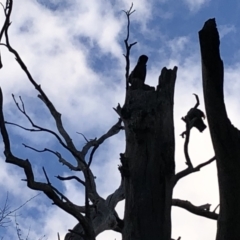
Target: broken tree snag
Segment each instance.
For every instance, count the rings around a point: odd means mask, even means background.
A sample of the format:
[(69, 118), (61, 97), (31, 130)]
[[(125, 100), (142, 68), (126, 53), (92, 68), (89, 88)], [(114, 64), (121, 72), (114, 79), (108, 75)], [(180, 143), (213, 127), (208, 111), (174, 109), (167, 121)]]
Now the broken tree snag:
[(213, 145), (215, 151), (217, 164), (219, 186), (220, 198), (220, 211), (218, 221), (217, 240), (231, 240), (240, 239), (240, 209), (239, 205), (240, 199), (240, 176), (239, 172), (240, 166), (240, 147), (239, 131), (233, 126), (228, 118), (224, 102), (223, 85), (223, 63), (220, 57), (219, 44), (220, 46), (219, 36), (216, 25), (215, 19), (209, 19), (204, 25), (202, 29), (199, 33), (200, 44), (202, 60), (202, 72), (204, 96), (207, 118)]
[(177, 68), (172, 69), (174, 70), (163, 68), (160, 78), (161, 89), (151, 91), (147, 91), (143, 89), (127, 90), (126, 100), (122, 110), (124, 114), (122, 114), (125, 128), (126, 140), (126, 149), (124, 157), (128, 162), (128, 176), (125, 180), (125, 194), (126, 198), (123, 236), (123, 240), (143, 240), (156, 239), (167, 240), (171, 239), (171, 205), (173, 182), (173, 177), (175, 173), (174, 153), (175, 149), (173, 115), (173, 99)]
[(176, 82), (177, 67), (175, 66), (173, 70), (169, 69), (168, 69), (165, 67), (163, 68), (159, 77), (158, 82), (157, 90), (160, 91), (167, 91), (172, 94), (169, 96), (168, 96), (171, 100), (172, 103), (173, 101), (174, 94), (175, 80)]

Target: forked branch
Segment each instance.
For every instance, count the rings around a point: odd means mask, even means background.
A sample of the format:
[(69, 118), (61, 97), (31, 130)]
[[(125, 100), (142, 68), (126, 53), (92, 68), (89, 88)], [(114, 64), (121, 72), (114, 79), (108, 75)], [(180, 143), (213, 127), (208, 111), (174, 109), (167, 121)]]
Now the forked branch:
[[(4, 154), (6, 158), (6, 162), (13, 164), (23, 169), (25, 173), (26, 177), (26, 181), (29, 188), (35, 190), (41, 191), (45, 193), (54, 203), (56, 205), (77, 219), (82, 225), (86, 233), (92, 236), (93, 231), (89, 225), (88, 221), (85, 218), (76, 208), (74, 204), (69, 201), (68, 199), (49, 183), (36, 182), (34, 178), (34, 174), (33, 173), (31, 164), (28, 160), (24, 160), (13, 155), (11, 151), (11, 147), (7, 130), (6, 129), (3, 112), (3, 97), (1, 87), (0, 89), (0, 127), (3, 140), (5, 147)], [(63, 198), (65, 201), (67, 202), (63, 202)]]
[(5, 9), (4, 9), (6, 16), (5, 22), (6, 22), (2, 28), (0, 34), (1, 38), (1, 34), (5, 33), (6, 42), (6, 46), (10, 52), (14, 54), (16, 60), (19, 64), (20, 66), (27, 76), (29, 80), (35, 88), (39, 93), (38, 97), (43, 101), (49, 110), (51, 114), (55, 120), (57, 128), (59, 132), (64, 139), (68, 147), (68, 148), (72, 149), (76, 151), (76, 149), (69, 135), (64, 128), (62, 122), (61, 118), (61, 114), (57, 111), (53, 104), (49, 99), (43, 90), (42, 90), (40, 85), (36, 83), (31, 74), (27, 68), (27, 67), (16, 50), (12, 47), (9, 40), (8, 31), (10, 24), (10, 18), (12, 10), (12, 0), (7, 0), (6, 3)]
[(207, 161), (200, 164), (195, 167), (189, 168), (189, 167), (182, 171), (181, 171), (175, 175), (174, 180), (174, 185), (182, 178), (188, 176), (189, 174), (202, 170), (200, 169), (208, 165), (217, 159), (216, 158), (215, 156), (213, 157)]

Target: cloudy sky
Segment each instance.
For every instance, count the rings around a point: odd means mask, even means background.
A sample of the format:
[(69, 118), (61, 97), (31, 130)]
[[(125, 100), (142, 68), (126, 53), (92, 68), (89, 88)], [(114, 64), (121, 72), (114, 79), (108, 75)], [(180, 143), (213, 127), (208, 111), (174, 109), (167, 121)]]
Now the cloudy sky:
[[(78, 1), (56, 0), (26, 0), (13, 2), (12, 23), (9, 31), (11, 44), (18, 51), (34, 78), (42, 87), (63, 117), (64, 124), (77, 146), (82, 147), (85, 141), (77, 132), (81, 132), (89, 139), (102, 136), (119, 118), (112, 109), (119, 103), (123, 104), (125, 91), (124, 72), (125, 64), (123, 56), (124, 50), (123, 41), (126, 35), (126, 19), (122, 10), (128, 10), (132, 1), (122, 0), (115, 1), (99, 0)], [(239, 119), (240, 115), (238, 98), (240, 87), (238, 80), (240, 76), (240, 37), (239, 18), (240, 2), (217, 0), (134, 0), (136, 12), (132, 15), (131, 36), (130, 40), (139, 42), (132, 50), (131, 61), (131, 69), (135, 64), (139, 55), (144, 54), (149, 56), (146, 84), (155, 86), (162, 67), (172, 68), (178, 65), (178, 74), (175, 93), (175, 103), (176, 171), (184, 170), (183, 140), (179, 135), (184, 129), (184, 124), (180, 119), (196, 103), (192, 93), (198, 93), (201, 103), (200, 108), (204, 111), (201, 77), (201, 61), (199, 52), (198, 33), (207, 19), (215, 17), (221, 37), (221, 52), (225, 65), (225, 99), (229, 116), (236, 127), (240, 127)], [(48, 128), (55, 129), (53, 120), (45, 106), (37, 97), (37, 93), (24, 74), (11, 54), (1, 45), (3, 67), (0, 72), (0, 83), (4, 96), (4, 113), (7, 120), (29, 127), (27, 120), (18, 112), (11, 96), (12, 93), (24, 100), (26, 109), (35, 122)], [(79, 204), (83, 202), (83, 189), (74, 182), (60, 182), (53, 176), (69, 174), (68, 169), (60, 165), (54, 156), (47, 154), (40, 154), (24, 148), (22, 142), (40, 150), (46, 146), (54, 150), (62, 151), (54, 138), (46, 134), (25, 132), (19, 128), (8, 126), (14, 154), (31, 161), (37, 180), (45, 181), (41, 168), (45, 166), (51, 181), (55, 185), (75, 203)], [(30, 228), (29, 239), (56, 239), (59, 231), (62, 240), (68, 228), (73, 228), (76, 220), (56, 207), (42, 194), (20, 209), (17, 218), (24, 240)], [(125, 147), (124, 134), (120, 133), (105, 142), (97, 152), (92, 166), (99, 192), (104, 198), (114, 191), (120, 183), (120, 175), (117, 168), (119, 163), (119, 153), (124, 152)], [(174, 190), (174, 197), (190, 201), (197, 206), (210, 202), (212, 211), (218, 203), (216, 165), (213, 163), (200, 171), (181, 180)], [(215, 239), (216, 223), (217, 222), (193, 215), (184, 210), (172, 207), (173, 223), (172, 238), (181, 236), (183, 240)], [(25, 182), (21, 181), (25, 177), (23, 171), (4, 162), (4, 155), (0, 152), (0, 201), (2, 205), (8, 193), (11, 208), (19, 206), (37, 193), (28, 189)], [(201, 133), (193, 129), (190, 144), (190, 153), (194, 166), (214, 156), (208, 130)], [(14, 220), (7, 228), (0, 228), (0, 237), (4, 235), (4, 240), (17, 239)], [(121, 240), (120, 235), (109, 230), (97, 236), (97, 240)], [(124, 202), (116, 207), (122, 218)], [(2, 11), (1, 22), (5, 19)]]

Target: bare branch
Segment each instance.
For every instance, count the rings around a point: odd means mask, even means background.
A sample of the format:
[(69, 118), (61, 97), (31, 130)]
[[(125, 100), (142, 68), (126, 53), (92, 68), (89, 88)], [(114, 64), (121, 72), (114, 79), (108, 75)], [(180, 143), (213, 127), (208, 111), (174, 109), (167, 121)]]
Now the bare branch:
[(118, 133), (119, 133), (119, 131), (123, 129), (123, 126), (121, 125), (122, 121), (120, 117), (118, 121), (118, 122), (109, 129), (108, 132), (103, 135), (97, 140), (96, 141), (94, 148), (93, 148), (91, 153), (90, 156), (88, 165), (88, 169), (90, 167), (93, 157), (94, 154), (97, 149), (105, 140)]
[(2, 135), (5, 148), (4, 154), (6, 155), (10, 155), (11, 154), (10, 145), (9, 137), (6, 129), (3, 113), (3, 99), (2, 90), (0, 87), (0, 123), (1, 133)]
[(114, 210), (116, 206), (118, 203), (119, 202), (125, 199), (124, 188), (124, 181), (122, 178), (120, 186), (111, 194), (106, 198), (106, 203), (108, 207), (112, 210)]
[(76, 167), (74, 166), (62, 157), (60, 153), (56, 151), (56, 152), (50, 149), (46, 148), (45, 148), (42, 150), (37, 149), (29, 146), (23, 143), (23, 146), (32, 150), (40, 153), (45, 152), (49, 152), (53, 154), (58, 158), (60, 163), (62, 163), (62, 164), (67, 166), (70, 170), (75, 171), (79, 171), (81, 170), (77, 165)]
[(174, 183), (175, 181), (174, 185), (175, 184), (182, 178), (190, 174), (195, 172), (200, 171), (200, 169), (208, 165), (214, 161), (215, 159), (216, 161), (216, 157), (215, 156), (213, 157), (207, 161), (198, 165), (197, 166), (193, 168), (189, 168), (189, 167), (182, 171), (181, 171), (175, 175), (175, 178)]
[(76, 133), (82, 135), (86, 142), (89, 142), (87, 138), (86, 138), (84, 134), (78, 132)]
[(6, 1), (6, 5), (5, 8), (1, 2), (1, 5), (3, 8), (5, 16), (6, 17), (2, 28), (0, 32), (0, 42), (1, 40), (3, 35), (6, 30), (7, 30), (11, 23), (10, 22), (10, 18), (12, 10), (12, 7), (13, 1), (12, 0)]
[(43, 171), (47, 181), (48, 185), (52, 186), (51, 185), (51, 184), (48, 177), (44, 167), (42, 167)]
[(62, 157), (60, 153), (58, 152), (56, 152), (57, 155), (59, 159), (59, 162), (66, 166), (71, 170), (75, 171), (79, 171), (82, 169), (78, 166), (74, 167), (76, 166), (74, 166)]
[[(74, 217), (81, 223), (85, 231), (89, 236), (93, 236), (93, 230), (84, 216), (78, 211), (77, 210), (74, 204), (72, 203), (62, 194), (55, 188), (49, 184), (44, 183), (40, 182), (36, 182), (34, 179), (34, 175), (32, 169), (31, 163), (27, 160), (24, 160), (15, 156), (12, 154), (10, 145), (9, 138), (4, 121), (3, 110), (3, 98), (1, 88), (0, 91), (0, 126), (4, 144), (5, 145), (5, 149), (4, 154), (6, 158), (6, 162), (9, 163), (13, 164), (23, 169), (25, 173), (26, 177), (27, 184), (30, 189), (36, 190), (44, 192), (47, 197), (53, 201), (55, 205), (62, 209), (73, 216)], [(63, 202), (62, 199), (66, 200), (66, 202)]]
[(40, 153), (45, 152), (49, 152), (57, 156), (58, 158), (58, 156), (57, 152), (54, 152), (53, 150), (46, 148), (42, 149), (44, 150), (39, 150), (35, 148), (29, 146), (23, 143), (22, 145), (26, 148), (28, 148), (32, 150)]
[(16, 212), (17, 211), (27, 204), (29, 202), (40, 195), (42, 193), (39, 193), (29, 199), (18, 207), (14, 209), (9, 212), (9, 215)]
[(94, 146), (94, 147), (91, 152), (90, 155), (89, 161), (88, 164), (88, 168), (89, 168), (92, 162), (93, 158), (93, 156), (96, 150), (98, 149), (99, 145), (98, 145)]
[(41, 126), (35, 124), (25, 110), (24, 102), (23, 101), (21, 97), (19, 97), (21, 102), (21, 108), (15, 98), (14, 94), (12, 94), (13, 99), (19, 111), (28, 119), (31, 124), (35, 129), (26, 128), (18, 124), (5, 121), (5, 123), (19, 127), (27, 131), (34, 132), (39, 132), (41, 131), (49, 133), (56, 137), (60, 144), (65, 148), (71, 152), (73, 156), (74, 156), (78, 163), (78, 164), (80, 163), (84, 166), (86, 167), (86, 163), (85, 162), (83, 157), (82, 159), (82, 155), (75, 149), (70, 148), (69, 146), (64, 143), (59, 135), (53, 131), (49, 129), (41, 127)]
[(16, 212), (24, 206), (29, 202), (36, 197), (40, 195), (41, 194), (38, 194), (32, 197), (22, 204), (16, 208), (11, 210), (8, 203), (8, 193), (7, 196), (5, 200), (5, 202), (3, 206), (3, 207), (0, 208), (0, 227), (6, 227), (6, 223), (7, 224), (11, 222), (10, 217), (16, 216)]
[(29, 121), (34, 128), (37, 128), (37, 130), (33, 129), (26, 128), (14, 123), (7, 122), (5, 123), (10, 124), (16, 126), (17, 126), (25, 130), (33, 132), (36, 131), (42, 131), (47, 132), (55, 136), (63, 147), (69, 150), (68, 146), (64, 143), (58, 134), (51, 130), (41, 127), (38, 125), (36, 125), (30, 117), (25, 110), (24, 102), (23, 101), (20, 95), (20, 97), (19, 97), (21, 101), (22, 107), (22, 109), (19, 105), (15, 98), (14, 94), (12, 94), (13, 99), (15, 103), (15, 104), (19, 110)]
[(192, 169), (193, 167), (188, 151), (188, 147), (190, 138), (190, 131), (191, 131), (190, 127), (188, 123), (186, 123), (186, 130), (185, 132), (186, 136), (184, 146), (184, 151), (186, 162), (186, 166), (187, 164), (188, 168)]
[(93, 157), (94, 154), (97, 149), (106, 139), (111, 137), (116, 134), (120, 132), (119, 131), (123, 129), (123, 128), (122, 124), (121, 126), (122, 120), (119, 118), (118, 122), (112, 126), (109, 130), (98, 139), (97, 138), (89, 140), (86, 144), (81, 151), (81, 153), (84, 157), (86, 155), (91, 147), (93, 147), (92, 151), (91, 151), (88, 164), (88, 169), (91, 164)]
[[(28, 70), (17, 51), (11, 46), (8, 35), (8, 29), (10, 25), (10, 16), (12, 9), (12, 1), (10, 0), (9, 3), (8, 10), (8, 14), (6, 18), (7, 23), (3, 30), (4, 33), (5, 31), (6, 45), (7, 47), (10, 52), (13, 53), (16, 59), (20, 66), (27, 76), (29, 80), (35, 88), (39, 93), (38, 97), (45, 103), (55, 121), (58, 130), (61, 135), (65, 141), (68, 148), (69, 149), (71, 149), (71, 153), (74, 153), (74, 155), (78, 160), (80, 157), (76, 155), (77, 151), (73, 142), (69, 135), (64, 128), (62, 122), (61, 118), (61, 114), (57, 111), (53, 104), (48, 98), (44, 91), (42, 90), (40, 85), (37, 84)], [(82, 162), (84, 162), (83, 159)]]
[(82, 148), (81, 152), (84, 157), (88, 152), (90, 148), (96, 145), (97, 138), (92, 139), (88, 140), (84, 147)]
[(209, 211), (205, 208), (202, 207), (210, 204), (205, 204), (200, 206), (196, 206), (191, 203), (191, 202), (178, 199), (172, 199), (172, 206), (176, 206), (184, 209), (196, 215), (208, 218), (208, 219), (217, 220), (218, 218), (218, 214), (214, 212)]
[[(96, 190), (96, 186), (93, 175), (88, 166), (91, 164), (94, 153), (96, 149), (90, 154), (89, 165), (86, 164), (84, 154), (76, 149), (72, 140), (64, 128), (62, 122), (60, 113), (55, 108), (52, 102), (48, 98), (45, 93), (35, 81), (16, 50), (10, 45), (8, 33), (8, 28), (10, 25), (10, 14), (9, 14), (7, 27), (3, 31), (5, 34), (6, 42), (6, 46), (10, 52), (14, 55), (18, 63), (27, 76), (29, 80), (39, 93), (38, 97), (45, 103), (55, 121), (59, 134), (49, 130), (36, 125), (26, 113), (24, 104), (20, 96), (21, 105), (15, 101), (15, 103), (19, 110), (24, 114), (35, 129), (28, 129), (16, 124), (14, 125), (21, 127), (26, 130), (37, 131), (45, 131), (51, 133), (56, 136), (59, 141), (76, 159), (78, 163), (78, 167), (74, 167), (64, 159), (62, 158), (61, 154), (46, 148), (43, 150), (38, 150), (32, 147), (25, 145), (23, 146), (38, 152), (50, 152), (58, 157), (60, 162), (66, 165), (71, 169), (78, 170), (82, 170), (85, 178), (85, 182), (80, 179), (77, 179), (85, 186), (86, 194), (85, 204), (86, 210), (85, 216), (81, 214), (80, 207), (74, 204), (57, 189), (51, 185), (50, 181), (44, 168), (42, 169), (47, 180), (47, 183), (39, 182), (35, 181), (32, 166), (28, 159), (24, 160), (15, 156), (11, 151), (11, 147), (8, 134), (4, 120), (3, 109), (3, 99), (1, 89), (0, 90), (0, 129), (2, 134), (5, 147), (4, 153), (6, 158), (6, 162), (16, 165), (24, 170), (26, 177), (27, 186), (31, 189), (44, 192), (47, 197), (53, 201), (53, 203), (66, 212), (74, 216), (83, 227), (86, 239), (90, 240), (95, 239), (95, 233), (93, 229), (92, 219), (90, 217), (90, 209), (89, 200), (98, 208), (100, 209), (96, 222), (97, 228), (96, 232), (99, 233), (100, 230), (104, 228), (110, 228), (112, 221), (111, 214), (114, 214), (107, 207), (104, 199), (99, 196)], [(99, 138), (94, 140), (88, 144), (88, 150), (92, 147), (98, 146), (104, 142), (108, 138), (119, 132), (123, 128), (121, 125), (121, 119), (119, 119), (118, 123), (113, 126), (109, 131)], [(102, 219), (102, 213), (108, 213), (108, 226), (102, 223), (107, 219)], [(135, 11), (129, 10), (129, 16)], [(7, 12), (12, 12), (8, 10)]]
[[(2, 38), (2, 37), (5, 31), (7, 30), (11, 23), (10, 22), (10, 17), (12, 9), (12, 1), (10, 0), (8, 1), (6, 1), (6, 6), (4, 7), (5, 6), (1, 3), (0, 3), (3, 9), (5, 16), (5, 20), (0, 32), (0, 43)], [(3, 66), (1, 57), (1, 53), (0, 56), (0, 70)], [(5, 44), (0, 44), (3, 45)]]
[(1, 7), (2, 6), (4, 12), (5, 14), (5, 9), (4, 5), (0, 2)]
[(220, 204), (218, 204), (213, 211), (213, 212), (217, 212), (216, 211), (220, 206)]
[(19, 228), (19, 224), (17, 222), (16, 213), (15, 216), (15, 226), (17, 234), (18, 240), (23, 240), (21, 237), (21, 229)]
[(43, 131), (41, 129), (37, 129), (29, 128), (24, 127), (18, 124), (6, 121), (5, 120), (5, 124), (12, 125), (20, 128), (27, 131), (32, 132), (38, 132)]
[(10, 207), (8, 203), (8, 192), (3, 206), (3, 207), (0, 208), (0, 227), (5, 227), (6, 225), (7, 224), (11, 222), (11, 220), (9, 218), (11, 215)]
[(58, 175), (59, 176), (55, 176), (60, 180), (62, 180), (62, 181), (75, 179), (76, 180), (84, 186), (86, 185), (84, 181), (79, 178), (80, 177), (74, 176), (62, 177)]
[(126, 68), (125, 66), (126, 71), (125, 75), (126, 83), (126, 90), (128, 90), (129, 85), (128, 81), (130, 68), (130, 54), (131, 48), (138, 42), (131, 43), (129, 46), (128, 39), (129, 41), (130, 31), (130, 16), (136, 11), (131, 9), (133, 8), (133, 3), (132, 2), (130, 9), (128, 11), (124, 11), (126, 15), (127, 19), (127, 35), (125, 40), (124, 40), (126, 52), (124, 55), (126, 62)]

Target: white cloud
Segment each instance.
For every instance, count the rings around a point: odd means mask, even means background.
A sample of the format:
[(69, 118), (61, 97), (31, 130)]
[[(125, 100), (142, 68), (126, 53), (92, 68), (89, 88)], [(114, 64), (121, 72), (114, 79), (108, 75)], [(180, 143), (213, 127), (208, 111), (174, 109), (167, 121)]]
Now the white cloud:
[(181, 52), (185, 50), (189, 41), (188, 37), (184, 36), (180, 37), (178, 37), (171, 40), (170, 40), (168, 44), (172, 54), (174, 57), (177, 54), (181, 54)]
[(188, 7), (191, 12), (195, 12), (197, 11), (209, 2), (211, 1), (209, 0), (183, 0)]
[(233, 25), (221, 25), (217, 27), (219, 28), (218, 29), (220, 38), (221, 39), (230, 33), (235, 33), (236, 31), (236, 27)]
[[(118, 1), (114, 5), (107, 1), (71, 1), (71, 5), (63, 11), (51, 11), (33, 1), (25, 0), (23, 4), (15, 0), (12, 22), (10, 29), (12, 45), (17, 49), (37, 82), (41, 85), (58, 110), (62, 113), (63, 121), (78, 147), (83, 143), (81, 136), (76, 134), (77, 131), (83, 133), (89, 138), (98, 137), (110, 128), (117, 120), (117, 115), (112, 109), (118, 102), (123, 103), (124, 99), (124, 60), (122, 56), (122, 47), (120, 42), (125, 34), (126, 19), (120, 10), (129, 8), (130, 4), (128, 0)], [(148, 69), (147, 84), (156, 85), (159, 73), (164, 65), (171, 68), (175, 65), (179, 66), (176, 88), (174, 115), (175, 115), (176, 153), (176, 170), (179, 171), (186, 167), (183, 152), (183, 140), (179, 135), (184, 129), (184, 125), (180, 118), (196, 103), (192, 93), (199, 94), (202, 110), (204, 110), (201, 83), (201, 66), (198, 47), (192, 45), (190, 37), (182, 36), (174, 39), (163, 45), (158, 62), (150, 62)], [(4, 110), (9, 120), (16, 121), (21, 124), (27, 124), (17, 113), (10, 94), (22, 95), (27, 110), (36, 122), (52, 129), (53, 122), (48, 112), (42, 103), (36, 99), (37, 93), (31, 85), (11, 54), (4, 49), (2, 51), (4, 68), (0, 72), (1, 85), (4, 95)], [(18, 219), (25, 234), (31, 225), (31, 239), (38, 239), (44, 234), (50, 239), (55, 239), (58, 231), (63, 239), (64, 233), (76, 223), (75, 219), (51, 204), (45, 197), (41, 196), (28, 204), (22, 211), (24, 215)], [(105, 197), (113, 191), (119, 185), (120, 175), (117, 166), (119, 162), (119, 153), (124, 151), (124, 134), (112, 137), (97, 152), (93, 164), (93, 171), (97, 178), (97, 185), (100, 194)], [(197, 206), (208, 202), (214, 205), (218, 204), (218, 197), (215, 162), (203, 170), (180, 181), (174, 192), (174, 196), (192, 201)], [(195, 239), (212, 239), (215, 233), (216, 222), (191, 215), (185, 211), (173, 208), (173, 238), (181, 236), (186, 240)], [(25, 182), (20, 181), (24, 176), (22, 171), (11, 165), (6, 164), (2, 159), (0, 165), (0, 190), (11, 192), (14, 202), (19, 201), (24, 202), (35, 193), (27, 188)], [(213, 157), (213, 152), (208, 129), (201, 134), (194, 129), (191, 136), (190, 153), (194, 166)], [(240, 76), (239, 65), (226, 68), (226, 79), (232, 83), (226, 85), (226, 100), (229, 114), (234, 123), (238, 125), (239, 119), (237, 98), (239, 91), (239, 85), (237, 81)], [(151, 16), (155, 1), (140, 0), (133, 3), (136, 10), (133, 16), (133, 24), (137, 24), (143, 31)], [(62, 185), (64, 193), (76, 203), (83, 203), (83, 194), (80, 186), (73, 182), (66, 182)], [(54, 139), (48, 136), (27, 134), (24, 138), (36, 146), (53, 146)], [(201, 0), (195, 1), (185, 0), (190, 10), (195, 11), (208, 2)], [(97, 240), (108, 239), (121, 239), (119, 234), (107, 231), (98, 236)], [(21, 146), (21, 140), (15, 139), (14, 146), (18, 147), (20, 153), (29, 154)], [(223, 35), (235, 30), (231, 25), (220, 30)], [(42, 174), (36, 166), (40, 161), (29, 159), (33, 162), (38, 179)], [(12, 239), (16, 229), (10, 227), (6, 239)], [(18, 129), (11, 130), (16, 138), (24, 133)], [(123, 203), (119, 203), (117, 208), (121, 217), (123, 216)], [(150, 47), (140, 43), (137, 48), (144, 50)], [(202, 232), (203, 224), (207, 230)], [(57, 5), (57, 0), (50, 2)], [(148, 37), (154, 39), (159, 35)], [(35, 212), (40, 215), (34, 217)], [(165, 52), (166, 47), (170, 52)], [(192, 47), (196, 50), (191, 52)], [(189, 232), (189, 223), (191, 227)]]

